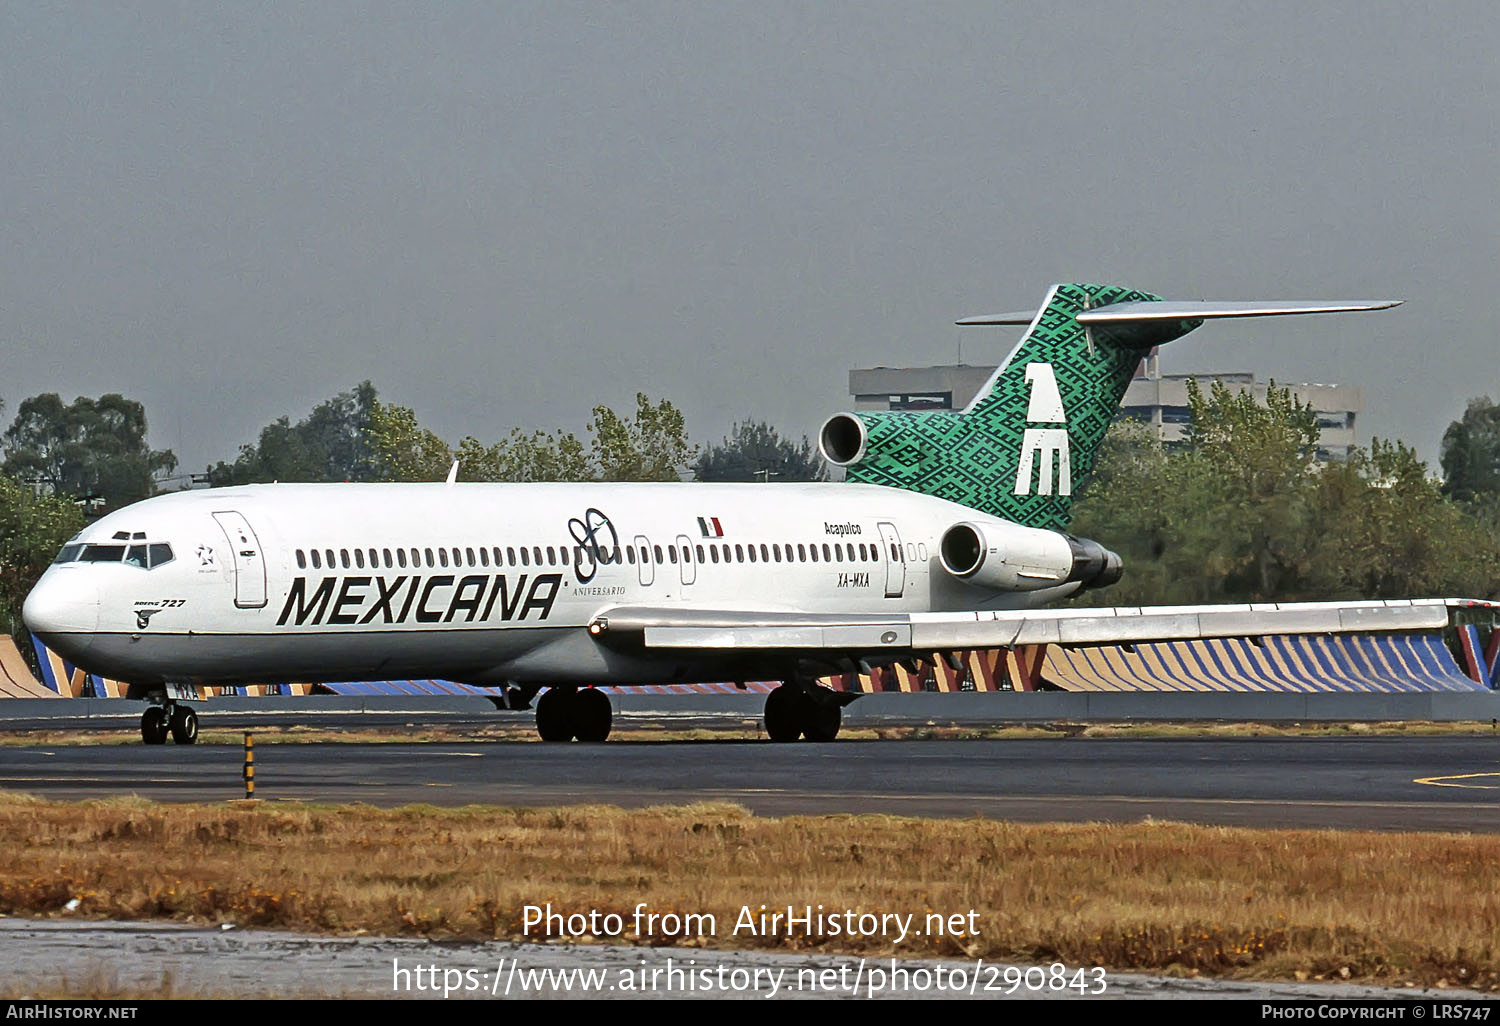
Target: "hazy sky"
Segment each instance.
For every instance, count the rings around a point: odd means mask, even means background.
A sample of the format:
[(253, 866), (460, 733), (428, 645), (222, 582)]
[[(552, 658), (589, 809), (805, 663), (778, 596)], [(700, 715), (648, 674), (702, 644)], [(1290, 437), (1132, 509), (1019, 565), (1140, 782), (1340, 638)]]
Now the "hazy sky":
[[(458, 3), (411, 5), (186, 3), (72, 4), (3, 0), (0, 4), (0, 388), (6, 424), (26, 395), (123, 393), (146, 403), (154, 445), (175, 448), (188, 470), (228, 457), (278, 415), (294, 417), (365, 378), (445, 437), (495, 440), (514, 426), (581, 429), (596, 403), (628, 411), (638, 390), (678, 404), (698, 441), (716, 441), (736, 419), (763, 418), (797, 435), (848, 404), (848, 368), (952, 361), (960, 336), (954, 317), (1026, 307), (1058, 280), (1110, 281), (1185, 299), (1405, 298), (1396, 312), (1209, 325), (1164, 351), (1163, 370), (1249, 370), (1281, 380), (1361, 384), (1367, 409), (1359, 434), (1404, 437), (1434, 462), (1441, 431), (1477, 393), (1497, 396), (1497, 113), (1500, 108), (1500, 32), (1490, 3), (1288, 3)], [(998, 360), (1014, 342), (1015, 329), (967, 329), (966, 360)]]

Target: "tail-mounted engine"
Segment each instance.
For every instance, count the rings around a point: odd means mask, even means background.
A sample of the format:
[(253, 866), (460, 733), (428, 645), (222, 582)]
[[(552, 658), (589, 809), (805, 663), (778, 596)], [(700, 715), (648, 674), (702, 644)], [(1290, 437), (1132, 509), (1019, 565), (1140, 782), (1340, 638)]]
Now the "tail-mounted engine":
[(1085, 588), (1103, 587), (1118, 582), (1124, 569), (1118, 555), (1093, 541), (1051, 531), (1022, 528), (1003, 528), (965, 521), (949, 528), (940, 540), (939, 553), (941, 564), (948, 573), (975, 586), (1000, 591), (1031, 591), (1077, 582)]

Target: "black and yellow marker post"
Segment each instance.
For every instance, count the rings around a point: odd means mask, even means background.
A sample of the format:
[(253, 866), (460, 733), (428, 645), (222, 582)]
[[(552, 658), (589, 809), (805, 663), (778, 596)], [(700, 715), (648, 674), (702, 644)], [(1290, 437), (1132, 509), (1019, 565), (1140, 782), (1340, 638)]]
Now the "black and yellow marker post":
[(249, 731), (244, 734), (244, 759), (243, 774), (246, 790), (245, 799), (254, 799), (255, 781), (254, 752), (253, 737)]

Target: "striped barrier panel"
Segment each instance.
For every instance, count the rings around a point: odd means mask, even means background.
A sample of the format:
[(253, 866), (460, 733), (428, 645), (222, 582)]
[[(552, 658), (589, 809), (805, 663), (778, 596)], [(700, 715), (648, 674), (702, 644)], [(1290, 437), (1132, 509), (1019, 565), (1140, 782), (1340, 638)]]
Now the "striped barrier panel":
[(58, 698), (59, 694), (41, 684), (31, 672), (14, 641), (9, 635), (0, 636), (0, 698)]
[(1466, 675), (1437, 633), (1405, 635), (1277, 636), (1066, 649), (1058, 646), (1049, 651), (1044, 676), (1050, 684), (1068, 691), (1157, 692), (1184, 691), (1215, 692), (1415, 692), (1487, 690), (1487, 685)]
[(1482, 644), (1478, 627), (1471, 625), (1462, 625), (1457, 628), (1460, 648), (1464, 658), (1464, 666), (1469, 676), (1492, 689), (1500, 687), (1500, 639), (1500, 630), (1492, 630), (1488, 645)]
[[(1290, 635), (1097, 646), (1023, 645), (1012, 648), (953, 652), (954, 667), (944, 658), (878, 668), (867, 674), (846, 674), (821, 678), (832, 689), (858, 693), (1063, 690), (1086, 692), (1412, 692), (1489, 690), (1500, 684), (1500, 629), (1492, 629), (1485, 640), (1473, 625), (1458, 625), (1456, 632), (1462, 666), (1437, 632), (1382, 635)], [(433, 679), (323, 684), (294, 683), (203, 689), (212, 694), (252, 697), (289, 697), (313, 694), (412, 696), (498, 696), (504, 690)], [(43, 678), (35, 693), (65, 697), (126, 697), (126, 685), (76, 668), (32, 637)], [(778, 682), (608, 686), (601, 691), (624, 694), (766, 693)], [(0, 698), (8, 694), (1, 675)], [(24, 667), (17, 651), (13, 662)]]

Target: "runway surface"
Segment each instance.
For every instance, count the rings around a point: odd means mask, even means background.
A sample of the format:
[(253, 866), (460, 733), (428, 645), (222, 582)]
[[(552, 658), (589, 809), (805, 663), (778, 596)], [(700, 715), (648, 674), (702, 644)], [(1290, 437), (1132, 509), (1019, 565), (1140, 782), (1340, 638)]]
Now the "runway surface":
[[(1500, 737), (1449, 736), (1438, 738), (1164, 740), (1071, 738), (1050, 740), (944, 741), (842, 741), (824, 745), (713, 741), (546, 745), (538, 743), (378, 744), (263, 744), (256, 748), (257, 798), (325, 802), (527, 805), (595, 803), (632, 806), (730, 800), (761, 814), (881, 813), (950, 817), (982, 816), (1030, 821), (1129, 821), (1149, 817), (1226, 825), (1500, 832)], [(148, 747), (132, 744), (90, 747), (0, 747), (0, 787), (60, 799), (137, 794), (164, 801), (215, 801), (243, 797), (239, 746)]]

